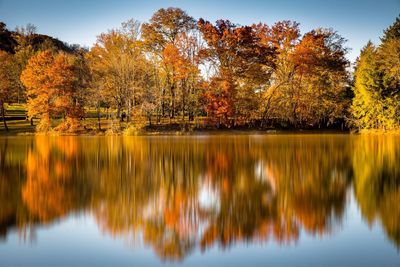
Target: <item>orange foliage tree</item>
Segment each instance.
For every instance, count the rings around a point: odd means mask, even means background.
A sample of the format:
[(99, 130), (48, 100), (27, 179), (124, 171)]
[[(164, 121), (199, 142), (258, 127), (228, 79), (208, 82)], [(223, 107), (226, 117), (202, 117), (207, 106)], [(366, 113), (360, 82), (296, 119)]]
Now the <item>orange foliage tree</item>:
[(347, 96), (348, 80), (348, 74), (346, 69), (348, 62), (345, 57), (346, 49), (343, 45), (345, 40), (335, 32), (325, 29), (319, 29), (308, 32), (301, 39), (297, 23), (285, 22), (281, 24), (277, 24), (273, 27), (272, 38), (279, 54), (276, 60), (276, 66), (270, 88), (265, 93), (264, 118), (273, 119), (284, 125), (304, 128), (309, 127), (325, 127), (339, 121), (344, 120), (346, 107), (350, 104)]
[(160, 71), (157, 77), (158, 90), (160, 91), (161, 113), (163, 117), (168, 114), (171, 119), (175, 117), (180, 105), (180, 109), (182, 112), (182, 118), (185, 114), (185, 110), (189, 110), (189, 114), (194, 112), (189, 107), (189, 96), (194, 99), (198, 78), (198, 72), (195, 58), (198, 48), (196, 41), (199, 37), (194, 34), (196, 28), (196, 24), (195, 20), (180, 8), (171, 8), (161, 9), (154, 13), (148, 24), (144, 23), (142, 27), (142, 34), (144, 45), (148, 51), (159, 63), (157, 67)]
[(40, 120), (36, 130), (47, 132), (51, 127), (51, 119), (57, 116), (64, 118), (64, 122), (57, 128), (62, 130), (67, 129), (72, 130), (76, 130), (79, 125), (80, 118), (84, 112), (81, 99), (79, 80), (79, 72), (75, 57), (62, 53), (56, 54), (47, 50), (37, 54), (30, 59), (25, 70), (21, 73), (21, 80), (26, 87), (28, 96), (27, 107), (29, 117), (38, 117)]
[(258, 96), (257, 92), (269, 79), (273, 64), (272, 60), (275, 55), (274, 48), (270, 43), (265, 41), (267, 36), (268, 30), (267, 26), (262, 24), (256, 25), (239, 27), (227, 20), (218, 20), (215, 26), (206, 20), (200, 19), (198, 23), (198, 27), (203, 36), (208, 46), (200, 52), (201, 58), (210, 64), (214, 66), (214, 74), (208, 86), (206, 96), (207, 105), (206, 109), (211, 116), (211, 120), (230, 126), (239, 123), (253, 111), (252, 108), (258, 106)]
[(166, 75), (168, 82), (172, 87), (171, 96), (172, 97), (171, 102), (173, 105), (172, 109), (175, 110), (176, 101), (175, 98), (176, 93), (175, 91), (175, 87), (178, 87), (180, 90), (181, 109), (182, 113), (182, 119), (184, 119), (185, 113), (185, 109), (187, 109), (187, 100), (189, 96), (189, 87), (191, 83), (190, 79), (194, 79), (196, 81), (199, 71), (197, 67), (187, 58), (185, 58), (179, 50), (178, 47), (171, 43), (168, 43), (163, 51), (163, 64), (166, 71)]
[(0, 50), (0, 110), (5, 129), (8, 131), (8, 127), (6, 122), (5, 113), (5, 108), (4, 106), (6, 102), (12, 100), (13, 94), (14, 96), (16, 86), (13, 79), (12, 74), (10, 71), (13, 58), (12, 55)]

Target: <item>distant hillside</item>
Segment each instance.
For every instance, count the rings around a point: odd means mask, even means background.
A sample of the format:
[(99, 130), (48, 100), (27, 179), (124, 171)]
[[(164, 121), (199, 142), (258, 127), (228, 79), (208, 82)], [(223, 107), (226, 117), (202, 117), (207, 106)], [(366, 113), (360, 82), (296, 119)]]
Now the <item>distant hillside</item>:
[(5, 24), (0, 22), (0, 49), (9, 53), (13, 53), (14, 52), (14, 48), (17, 44), (16, 40), (12, 37), (12, 32), (6, 29), (5, 27), (6, 25)]
[[(37, 50), (43, 45), (53, 46), (59, 50), (67, 52), (72, 52), (73, 50), (68, 44), (50, 36), (45, 35), (41, 34), (34, 34), (30, 36), (30, 41), (34, 49)], [(16, 39), (14, 38), (18, 33), (14, 31), (9, 31), (4, 23), (0, 22), (0, 49), (9, 53), (14, 53), (15, 49), (18, 44)]]

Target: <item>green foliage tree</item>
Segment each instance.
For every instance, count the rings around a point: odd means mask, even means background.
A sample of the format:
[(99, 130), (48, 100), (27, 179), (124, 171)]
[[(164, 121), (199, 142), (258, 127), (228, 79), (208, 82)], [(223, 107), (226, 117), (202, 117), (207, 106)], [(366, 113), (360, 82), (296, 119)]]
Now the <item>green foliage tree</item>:
[(400, 36), (399, 32), (400, 28), (400, 21), (398, 17), (395, 23), (386, 30), (384, 32), (381, 45), (376, 47), (370, 42), (364, 47), (356, 64), (354, 76), (355, 80), (354, 91), (355, 97), (354, 97), (351, 111), (354, 117), (356, 126), (362, 129), (393, 129), (400, 126), (400, 102)]

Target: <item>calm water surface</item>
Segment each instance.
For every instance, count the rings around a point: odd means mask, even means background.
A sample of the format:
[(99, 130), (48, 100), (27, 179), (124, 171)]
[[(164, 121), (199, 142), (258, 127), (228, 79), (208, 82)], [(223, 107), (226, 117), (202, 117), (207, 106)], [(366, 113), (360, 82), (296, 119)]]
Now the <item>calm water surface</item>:
[(0, 266), (231, 266), (400, 266), (400, 136), (300, 135), (213, 135), (215, 136), (147, 137), (0, 137)]

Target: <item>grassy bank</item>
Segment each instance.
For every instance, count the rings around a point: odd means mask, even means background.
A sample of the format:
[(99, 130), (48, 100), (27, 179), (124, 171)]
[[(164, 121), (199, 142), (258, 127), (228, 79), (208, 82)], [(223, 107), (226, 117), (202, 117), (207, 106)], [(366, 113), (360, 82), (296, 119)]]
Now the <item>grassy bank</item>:
[(381, 134), (389, 134), (394, 135), (392, 134), (399, 135), (400, 135), (400, 129), (393, 129), (389, 130), (379, 129), (363, 129), (358, 132), (358, 133), (368, 135), (368, 134), (372, 135)]
[[(348, 130), (332, 129), (312, 129), (304, 130), (292, 128), (267, 128), (243, 126), (230, 128), (219, 128), (208, 124), (206, 117), (197, 117), (194, 121), (189, 121), (187, 117), (183, 120), (179, 118), (172, 119), (168, 118), (161, 118), (158, 122), (154, 115), (151, 126), (146, 118), (135, 119), (130, 122), (122, 121), (115, 119), (107, 119), (107, 112), (101, 112), (100, 129), (99, 128), (97, 114), (95, 110), (87, 109), (86, 116), (81, 122), (81, 127), (73, 132), (63, 132), (51, 131), (46, 134), (53, 135), (180, 135), (201, 134), (206, 133), (210, 134), (217, 133), (232, 133), (236, 134), (249, 133), (319, 133), (339, 132), (344, 133), (350, 132)], [(30, 121), (26, 119), (26, 110), (24, 104), (7, 105), (6, 115), (6, 119), (9, 131), (6, 131), (2, 121), (0, 123), (0, 135), (32, 135), (36, 134), (35, 127), (31, 125)], [(60, 123), (63, 119), (56, 119), (52, 121), (53, 127)], [(32, 124), (36, 125), (39, 121), (34, 119)]]
[[(195, 125), (197, 124), (192, 122), (178, 123), (178, 122), (147, 125), (123, 122), (119, 122), (114, 120), (102, 119), (101, 122), (101, 130), (98, 129), (98, 121), (94, 118), (87, 118), (82, 121), (82, 127), (74, 132), (63, 132), (51, 131), (45, 134), (52, 135), (127, 135), (180, 135), (203, 134), (218, 134), (222, 133), (241, 134), (246, 134), (251, 133), (258, 134), (295, 133), (347, 133), (350, 131), (344, 131), (332, 129), (307, 130), (297, 129), (276, 129), (268, 128), (246, 127), (222, 128), (218, 128), (209, 126)], [(2, 122), (0, 128), (0, 135), (7, 135), (11, 136), (20, 135), (28, 135), (43, 134), (41, 133), (36, 133), (34, 126), (31, 126), (30, 121), (22, 120), (11, 120), (7, 122), (9, 130), (6, 132)], [(53, 124), (58, 124), (57, 119)], [(34, 125), (38, 122), (34, 119)]]

